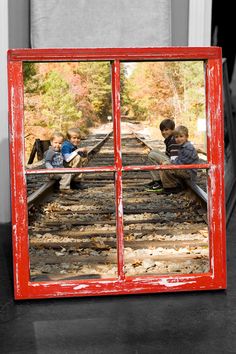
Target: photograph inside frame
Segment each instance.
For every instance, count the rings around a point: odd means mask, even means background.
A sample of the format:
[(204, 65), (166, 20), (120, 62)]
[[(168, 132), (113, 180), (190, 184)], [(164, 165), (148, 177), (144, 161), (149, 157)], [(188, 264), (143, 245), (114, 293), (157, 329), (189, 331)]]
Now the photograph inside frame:
[[(111, 62), (98, 62), (46, 62), (42, 63), (24, 62), (24, 111), (25, 163), (26, 170), (50, 169), (50, 174), (27, 175), (29, 248), (30, 260), (30, 276), (32, 281), (47, 280), (117, 278), (117, 222), (115, 192), (116, 186), (116, 177), (113, 171), (103, 171), (63, 174), (63, 168), (112, 167), (115, 162)], [(205, 273), (209, 271), (209, 247), (207, 215), (207, 169), (171, 169), (175, 165), (207, 163), (205, 75), (203, 61), (149, 61), (145, 62), (122, 62), (120, 70), (121, 116), (120, 121), (122, 166), (146, 166), (169, 165), (170, 169), (163, 171), (152, 170), (126, 171), (122, 172), (124, 255), (126, 276)], [(54, 167), (62, 169), (62, 173), (53, 173)], [(37, 196), (40, 188), (43, 192), (43, 198)]]

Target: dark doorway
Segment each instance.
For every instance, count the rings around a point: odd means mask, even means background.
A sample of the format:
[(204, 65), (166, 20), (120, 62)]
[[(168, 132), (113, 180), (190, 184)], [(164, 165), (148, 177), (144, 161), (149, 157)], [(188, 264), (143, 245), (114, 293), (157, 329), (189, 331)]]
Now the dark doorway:
[(232, 0), (224, 3), (220, 0), (213, 0), (212, 3), (212, 43), (210, 44), (222, 47), (222, 55), (224, 59), (225, 57), (227, 61), (228, 77), (229, 83), (231, 83), (233, 76), (235, 60), (236, 51), (236, 47), (235, 42), (232, 38), (234, 31), (235, 27), (234, 20), (235, 14)]

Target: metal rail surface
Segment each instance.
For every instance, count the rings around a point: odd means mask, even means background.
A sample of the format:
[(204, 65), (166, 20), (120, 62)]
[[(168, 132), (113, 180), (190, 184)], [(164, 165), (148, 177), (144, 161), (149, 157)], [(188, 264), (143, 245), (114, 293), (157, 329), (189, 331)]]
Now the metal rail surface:
[[(45, 178), (41, 178), (41, 179), (42, 180), (37, 182), (41, 184), (45, 179), (45, 182), (39, 187), (37, 187), (37, 183), (33, 182), (33, 184), (31, 181), (31, 186), (34, 185), (34, 190), (35, 188), (37, 189), (33, 191), (28, 189), (28, 193), (29, 195), (27, 199), (28, 207), (29, 208), (33, 207), (35, 203), (40, 202), (44, 196), (45, 196), (52, 191), (53, 187), (56, 183), (56, 180), (52, 180), (48, 181), (47, 175)], [(91, 159), (92, 155), (96, 153), (102, 146), (107, 140), (112, 133), (112, 131), (108, 132), (110, 133), (100, 135), (95, 137), (90, 137), (87, 141), (86, 147), (88, 148), (88, 154), (87, 152), (88, 159)], [(45, 161), (43, 160), (42, 160), (35, 163), (27, 166), (28, 169), (37, 169), (44, 168)], [(91, 146), (90, 142), (95, 145)]]

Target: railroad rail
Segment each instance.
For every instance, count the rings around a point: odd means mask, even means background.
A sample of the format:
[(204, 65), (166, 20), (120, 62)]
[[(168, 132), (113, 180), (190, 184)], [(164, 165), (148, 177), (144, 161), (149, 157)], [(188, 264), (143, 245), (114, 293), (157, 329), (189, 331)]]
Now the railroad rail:
[[(200, 181), (201, 185), (201, 186), (196, 182), (188, 180), (185, 181), (186, 186), (188, 187), (188, 191), (189, 191), (194, 194), (199, 200), (201, 202), (206, 206), (207, 202), (207, 200), (206, 185), (205, 172), (203, 172), (200, 176), (198, 172), (198, 181)], [(163, 149), (163, 144), (159, 144), (161, 143), (157, 140), (153, 142), (155, 143), (152, 145), (153, 140), (150, 142), (149, 140), (145, 140), (145, 138), (139, 136), (138, 134), (134, 133), (137, 139), (138, 139), (146, 146), (151, 150), (155, 149), (155, 151), (158, 151), (159, 155), (163, 154), (164, 157), (165, 155)], [(206, 153), (200, 149), (199, 148), (199, 152), (205, 157), (206, 155)], [(204, 163), (205, 162), (205, 158), (203, 159), (199, 159)], [(202, 174), (203, 178), (200, 178)]]
[[(83, 183), (86, 189), (76, 191), (71, 195), (67, 195), (51, 190), (45, 201), (40, 203), (37, 197), (38, 205), (29, 214), (30, 273), (32, 280), (49, 280), (101, 278), (117, 277), (117, 244), (115, 194), (114, 190), (115, 182), (113, 171), (102, 172), (98, 171), (90, 173), (83, 173)], [(146, 191), (144, 185), (151, 181), (152, 177), (149, 170), (138, 170), (132, 171), (124, 170), (122, 174), (123, 201), (124, 251), (125, 275), (130, 276), (138, 275), (188, 273), (203, 273), (209, 271), (209, 254), (207, 212), (205, 202), (201, 203), (188, 192), (184, 191), (176, 195), (160, 195)], [(133, 165), (149, 165), (148, 156), (151, 146), (136, 134), (129, 130), (122, 129), (122, 158), (124, 166)], [(93, 136), (83, 143), (91, 148), (88, 166), (110, 166), (114, 165), (113, 138), (111, 131), (108, 135)], [(28, 175), (28, 185), (34, 176)]]
[[(56, 180), (52, 180), (48, 181), (47, 177), (43, 178), (40, 184), (43, 182), (43, 183), (40, 187), (36, 186), (36, 188), (34, 192), (30, 191), (28, 187), (28, 199), (27, 197), (28, 208), (30, 208), (39, 201), (40, 202), (44, 196), (48, 196), (46, 195), (51, 192), (56, 182)], [(96, 137), (90, 136), (86, 141), (86, 142), (87, 143), (80, 145), (84, 147), (85, 145), (88, 150), (88, 154), (87, 152), (88, 159), (91, 159), (92, 155), (96, 153), (100, 148), (107, 140), (112, 133), (112, 131), (108, 132), (110, 133), (104, 134), (96, 135)], [(45, 164), (44, 158), (36, 163), (28, 164), (27, 167), (29, 169), (39, 169), (44, 167), (44, 162)], [(31, 179), (31, 185), (32, 183), (32, 177)], [(35, 180), (33, 183), (35, 184)]]

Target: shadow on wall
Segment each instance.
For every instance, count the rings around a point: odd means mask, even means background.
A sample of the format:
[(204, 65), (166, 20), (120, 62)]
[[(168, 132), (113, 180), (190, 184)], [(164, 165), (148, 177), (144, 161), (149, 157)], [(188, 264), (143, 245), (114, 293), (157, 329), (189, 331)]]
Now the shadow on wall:
[(232, 76), (232, 80), (230, 84), (232, 99), (233, 97), (233, 101), (235, 109), (236, 109), (236, 61), (235, 59), (234, 71)]
[[(1, 286), (0, 295), (0, 323), (7, 322), (15, 317), (15, 307), (13, 297), (13, 274), (12, 249), (11, 224), (6, 221), (10, 219), (10, 185), (9, 158), (9, 148), (8, 139), (1, 139), (0, 144), (1, 157), (0, 162), (0, 169), (1, 173), (0, 182), (0, 217), (1, 215), (0, 224), (0, 282)], [(0, 338), (4, 338), (0, 334)]]
[(1, 286), (0, 297), (0, 323), (8, 321), (15, 317), (15, 309), (13, 297), (13, 273), (12, 258), (11, 225), (9, 224), (0, 224), (0, 236), (1, 234), (0, 241), (0, 282)]
[(235, 42), (232, 38), (232, 35), (235, 31), (235, 20), (234, 1), (228, 1), (224, 3), (220, 0), (213, 0), (212, 3), (212, 44), (217, 46), (222, 47), (222, 55), (224, 59), (225, 57), (227, 61), (228, 75), (229, 81), (231, 84), (233, 77), (235, 60), (236, 56), (236, 47)]
[(10, 208), (10, 181), (9, 160), (9, 146), (8, 139), (4, 138), (0, 141), (0, 149), (1, 153), (0, 166), (1, 175), (0, 180), (0, 224), (9, 222), (11, 220), (10, 213), (11, 215)]

